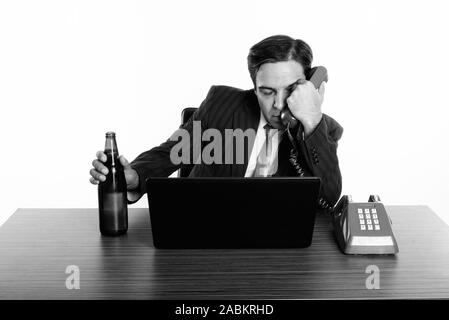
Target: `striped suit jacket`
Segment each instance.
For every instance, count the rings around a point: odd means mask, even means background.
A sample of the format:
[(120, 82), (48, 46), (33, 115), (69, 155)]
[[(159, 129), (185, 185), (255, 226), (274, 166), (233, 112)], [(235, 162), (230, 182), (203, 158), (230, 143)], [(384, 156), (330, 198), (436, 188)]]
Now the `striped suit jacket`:
[[(226, 86), (212, 86), (206, 98), (188, 121), (177, 130), (186, 129), (193, 137), (193, 121), (200, 121), (202, 131), (211, 128), (219, 130), (224, 138), (224, 129), (240, 129), (244, 131), (251, 128), (257, 130), (260, 118), (260, 108), (254, 90), (243, 90)], [(299, 159), (301, 164), (307, 175), (321, 177), (321, 195), (329, 204), (334, 205), (340, 196), (342, 183), (337, 154), (338, 141), (343, 133), (343, 128), (329, 116), (323, 113), (323, 118), (315, 130), (304, 140), (297, 133), (292, 132), (302, 153)], [(179, 142), (169, 139), (165, 142), (141, 154), (130, 164), (137, 171), (140, 180), (139, 193), (143, 195), (146, 191), (145, 180), (149, 177), (167, 177), (180, 168), (184, 164), (174, 164), (170, 158), (171, 148)], [(201, 163), (195, 164), (190, 174), (191, 177), (244, 177), (248, 163), (252, 145), (246, 143), (244, 147), (244, 163), (237, 163), (234, 144), (234, 161), (230, 164), (219, 164), (215, 163), (209, 164)], [(289, 160), (289, 154), (292, 147), (290, 139), (282, 139), (278, 150), (278, 167), (277, 176), (296, 176), (297, 174)], [(192, 158), (193, 152), (193, 146), (191, 142), (190, 163), (194, 163)], [(175, 136), (180, 132), (176, 132), (171, 137)]]

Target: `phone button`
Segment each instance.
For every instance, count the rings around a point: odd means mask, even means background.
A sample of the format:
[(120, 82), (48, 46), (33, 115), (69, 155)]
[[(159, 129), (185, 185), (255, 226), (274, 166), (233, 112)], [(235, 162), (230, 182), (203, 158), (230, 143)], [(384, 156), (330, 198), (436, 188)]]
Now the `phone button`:
[(377, 214), (373, 214), (372, 217), (374, 219), (378, 219), (378, 218)]
[(359, 214), (359, 219), (364, 219), (364, 215), (363, 214)]
[(360, 220), (360, 224), (363, 225), (365, 224), (365, 220), (361, 219)]
[(358, 212), (359, 214), (363, 213), (363, 210), (360, 208), (358, 208)]
[(366, 230), (366, 226), (364, 225), (362, 225), (360, 226), (361, 230)]
[(373, 230), (373, 226), (372, 225), (368, 225), (368, 230)]
[(378, 219), (374, 219), (374, 224), (378, 225), (379, 224), (379, 220)]
[(380, 230), (380, 226), (379, 225), (375, 225), (375, 230)]
[(367, 219), (367, 224), (370, 225), (372, 224), (372, 221), (369, 219)]

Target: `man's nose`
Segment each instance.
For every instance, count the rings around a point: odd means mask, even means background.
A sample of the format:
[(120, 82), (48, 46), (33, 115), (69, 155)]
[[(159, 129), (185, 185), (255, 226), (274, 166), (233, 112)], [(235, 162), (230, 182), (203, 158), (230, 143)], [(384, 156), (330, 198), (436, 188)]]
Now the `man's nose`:
[(286, 104), (286, 99), (284, 95), (279, 95), (275, 98), (273, 107), (276, 109), (281, 110), (283, 110)]

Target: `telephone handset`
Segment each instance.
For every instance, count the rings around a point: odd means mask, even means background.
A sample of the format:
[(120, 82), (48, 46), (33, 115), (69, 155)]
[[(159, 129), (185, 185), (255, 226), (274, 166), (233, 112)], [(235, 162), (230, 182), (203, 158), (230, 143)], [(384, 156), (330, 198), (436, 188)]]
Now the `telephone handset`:
[(391, 220), (388, 215), (384, 206), (377, 195), (370, 195), (368, 202), (353, 203), (351, 196), (345, 195), (340, 200), (334, 208), (332, 216), (334, 232), (338, 244), (343, 253), (348, 254), (395, 254), (399, 252), (398, 246), (391, 227)]
[[(280, 116), (282, 122), (287, 128), (288, 136), (294, 147), (290, 151), (289, 161), (297, 172), (298, 176), (302, 177), (305, 175), (305, 171), (300, 163), (299, 158), (298, 160), (300, 151), (297, 147), (294, 139), (289, 129), (296, 127), (299, 123), (299, 129), (304, 137), (304, 133), (302, 125), (292, 114), (288, 107), (285, 107), (282, 111)], [(306, 75), (306, 79), (310, 81), (314, 84), (315, 88), (318, 89), (323, 81), (328, 81), (328, 76), (326, 68), (322, 66), (318, 66), (311, 69)], [(320, 195), (318, 203), (319, 207), (320, 208), (328, 211), (332, 210), (332, 206), (322, 197)], [(301, 152), (306, 153), (303, 145)]]
[[(328, 76), (327, 69), (322, 66), (318, 66), (311, 69), (306, 76), (306, 79), (314, 84), (315, 88), (318, 89), (323, 81), (328, 82)], [(292, 114), (288, 107), (285, 108), (281, 113), (280, 117), (283, 124), (287, 127), (292, 128), (298, 126), (299, 122)]]

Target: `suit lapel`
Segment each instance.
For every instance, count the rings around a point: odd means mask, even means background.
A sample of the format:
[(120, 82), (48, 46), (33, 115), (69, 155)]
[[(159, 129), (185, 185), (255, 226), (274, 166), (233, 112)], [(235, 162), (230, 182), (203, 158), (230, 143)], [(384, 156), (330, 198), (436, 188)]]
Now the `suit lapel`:
[[(260, 118), (260, 108), (254, 90), (250, 90), (247, 94), (246, 103), (239, 108), (237, 110), (234, 114), (233, 119), (233, 128), (235, 129), (239, 128), (245, 131), (248, 129), (253, 129), (255, 133), (257, 130)], [(245, 143), (244, 154), (244, 164), (236, 164), (236, 145), (237, 144), (233, 143), (233, 149), (234, 161), (231, 167), (232, 177), (243, 177), (246, 171), (248, 164), (249, 160), (250, 152), (253, 146)]]

